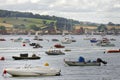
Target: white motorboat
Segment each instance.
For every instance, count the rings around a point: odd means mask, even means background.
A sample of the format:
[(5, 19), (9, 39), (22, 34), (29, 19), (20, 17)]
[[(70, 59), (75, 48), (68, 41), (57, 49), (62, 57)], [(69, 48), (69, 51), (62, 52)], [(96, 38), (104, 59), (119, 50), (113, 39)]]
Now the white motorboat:
[(31, 76), (29, 77), (34, 76), (59, 76), (61, 71), (60, 69), (49, 68), (48, 66), (43, 66), (45, 67), (39, 66), (35, 67), (22, 67), (12, 68), (8, 68), (4, 69), (3, 74), (5, 75), (7, 73), (13, 76), (14, 77), (22, 77), (20, 76), (24, 77)]
[(64, 44), (68, 44), (72, 43), (72, 40), (68, 38), (64, 38), (61, 42)]

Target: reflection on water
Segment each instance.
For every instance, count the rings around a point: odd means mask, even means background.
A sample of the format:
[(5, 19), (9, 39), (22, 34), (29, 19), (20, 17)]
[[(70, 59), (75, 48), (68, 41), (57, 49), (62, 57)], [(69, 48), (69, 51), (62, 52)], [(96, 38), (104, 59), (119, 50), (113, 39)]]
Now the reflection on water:
[[(29, 37), (25, 36), (10, 36), (4, 35), (6, 36), (2, 36), (3, 39), (3, 37), (8, 41), (0, 41), (0, 56), (4, 56), (6, 60), (4, 61), (0, 61), (0, 80), (120, 80), (120, 61), (120, 54), (118, 53), (114, 54), (110, 54), (104, 53), (105, 50), (112, 49), (119, 49), (120, 47), (120, 36), (106, 36), (109, 38), (114, 38), (117, 40), (115, 41), (111, 41), (117, 46), (113, 47), (99, 47), (94, 44), (91, 44), (90, 41), (86, 40), (84, 40), (85, 36), (83, 35), (75, 35), (73, 36), (75, 40), (77, 41), (70, 44), (62, 44), (66, 47), (64, 48), (60, 49), (66, 53), (65, 55), (51, 56), (45, 54), (45, 50), (46, 52), (49, 48), (54, 46), (54, 44), (58, 43), (62, 40), (62, 36), (58, 35), (47, 35), (43, 36), (44, 41), (35, 41), (33, 40), (34, 36)], [(61, 69), (61, 76), (49, 76), (31, 77), (12, 77), (9, 75), (8, 75), (5, 77), (1, 76), (4, 68), (9, 67), (23, 67), (27, 64), (29, 64), (32, 66), (40, 66), (44, 64), (46, 62), (48, 62), (50, 66), (50, 67), (59, 68)], [(65, 58), (77, 60), (79, 56), (83, 56), (87, 59), (86, 60), (90, 59), (94, 60), (98, 58), (98, 57), (108, 62), (108, 63), (105, 67), (104, 65), (100, 66), (89, 66), (91, 67), (85, 66), (86, 67), (74, 66), (72, 67), (65, 64), (63, 60)], [(20, 53), (29, 53), (29, 55), (32, 55), (34, 53), (42, 57), (41, 58), (40, 60), (24, 60), (16, 61), (12, 59), (12, 56), (19, 56)], [(34, 49), (28, 44), (27, 43), (25, 47), (23, 47), (23, 43), (19, 42), (14, 42), (9, 39), (15, 39), (19, 37), (21, 37), (26, 39), (30, 39), (31, 42), (36, 42), (42, 45), (44, 47), (42, 48)], [(55, 42), (51, 40), (55, 38), (59, 39), (59, 42)], [(65, 52), (64, 50), (66, 49), (70, 49), (72, 51)], [(102, 38), (99, 36), (98, 36), (94, 36), (98, 39)]]

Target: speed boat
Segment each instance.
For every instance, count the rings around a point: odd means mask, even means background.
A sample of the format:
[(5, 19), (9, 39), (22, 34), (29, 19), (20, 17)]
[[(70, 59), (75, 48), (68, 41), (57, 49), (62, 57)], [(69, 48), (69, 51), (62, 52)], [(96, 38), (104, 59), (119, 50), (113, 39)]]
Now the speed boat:
[(120, 49), (118, 50), (108, 50), (107, 53), (120, 53)]
[(13, 76), (14, 77), (26, 77), (39, 76), (59, 76), (61, 71), (62, 70), (58, 69), (51, 68), (47, 66), (41, 67), (43, 66), (38, 66), (34, 67), (20, 67), (12, 68), (8, 68), (4, 69), (3, 74), (5, 75), (7, 73)]

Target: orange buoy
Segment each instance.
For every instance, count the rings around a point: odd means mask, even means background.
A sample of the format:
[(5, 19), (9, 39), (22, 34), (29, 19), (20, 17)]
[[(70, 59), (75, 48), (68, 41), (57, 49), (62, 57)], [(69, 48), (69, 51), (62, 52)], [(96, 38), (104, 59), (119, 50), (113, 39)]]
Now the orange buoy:
[(49, 66), (49, 64), (47, 62), (43, 65), (45, 66)]

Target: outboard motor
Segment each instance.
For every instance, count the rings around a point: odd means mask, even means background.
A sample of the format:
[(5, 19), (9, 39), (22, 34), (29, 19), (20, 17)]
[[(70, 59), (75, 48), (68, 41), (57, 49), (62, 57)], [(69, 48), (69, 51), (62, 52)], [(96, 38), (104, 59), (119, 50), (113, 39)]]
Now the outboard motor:
[(107, 62), (102, 60), (101, 58), (97, 58), (97, 62), (105, 64), (107, 64)]

